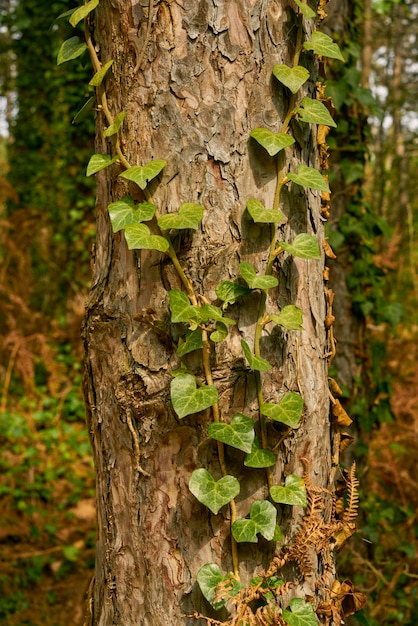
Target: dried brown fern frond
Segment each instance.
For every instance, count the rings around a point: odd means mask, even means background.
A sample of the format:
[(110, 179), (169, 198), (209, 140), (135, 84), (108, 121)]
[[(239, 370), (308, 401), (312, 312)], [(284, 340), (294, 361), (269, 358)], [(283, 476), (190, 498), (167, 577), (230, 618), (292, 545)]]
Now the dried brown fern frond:
[(354, 460), (348, 473), (347, 486), (347, 505), (342, 516), (342, 522), (345, 524), (349, 524), (354, 523), (358, 515), (359, 499), (358, 490), (359, 482), (356, 476), (356, 464)]

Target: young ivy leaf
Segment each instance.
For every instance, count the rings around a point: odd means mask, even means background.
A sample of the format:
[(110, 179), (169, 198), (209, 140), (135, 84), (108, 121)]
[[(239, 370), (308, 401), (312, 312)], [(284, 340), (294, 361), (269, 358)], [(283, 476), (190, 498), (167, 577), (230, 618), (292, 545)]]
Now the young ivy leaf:
[(270, 489), (270, 495), (274, 502), (291, 505), (306, 507), (307, 503), (306, 490), (303, 479), (295, 475), (288, 475), (285, 480), (285, 486), (273, 485)]
[(203, 216), (204, 209), (201, 205), (193, 203), (183, 203), (179, 208), (179, 212), (177, 213), (163, 215), (158, 220), (158, 225), (161, 230), (178, 229), (191, 229), (196, 230), (199, 226)]
[(170, 386), (171, 398), (174, 410), (179, 418), (181, 419), (188, 415), (202, 411), (216, 404), (218, 400), (218, 392), (215, 386), (207, 385), (197, 388), (196, 379), (190, 374), (180, 374), (173, 379)]
[(327, 35), (323, 33), (318, 31), (313, 31), (311, 41), (304, 42), (303, 47), (307, 50), (312, 50), (316, 54), (320, 56), (324, 56), (340, 60), (344, 62), (345, 60), (338, 45), (333, 42), (332, 38)]
[(273, 133), (266, 128), (256, 128), (251, 131), (250, 136), (257, 141), (260, 145), (266, 149), (270, 156), (275, 156), (279, 152), (289, 146), (294, 144), (295, 140), (289, 135), (285, 133)]
[(278, 404), (270, 403), (263, 403), (260, 407), (261, 413), (266, 416), (275, 421), (280, 422), (289, 426), (295, 429), (298, 425), (302, 415), (302, 411), (304, 402), (302, 397), (298, 393), (290, 392), (284, 395), (282, 399)]
[(119, 176), (135, 183), (143, 190), (146, 188), (148, 182), (155, 178), (164, 168), (167, 164), (167, 162), (160, 159), (155, 159), (143, 166), (132, 166), (119, 175)]
[(222, 281), (215, 287), (215, 292), (218, 298), (224, 302), (223, 308), (225, 309), (230, 304), (234, 304), (240, 297), (251, 294), (251, 289), (230, 281)]
[(299, 598), (293, 598), (290, 602), (290, 610), (283, 610), (282, 617), (288, 626), (318, 626), (318, 620), (311, 604), (309, 603), (305, 603), (303, 599)]
[(95, 154), (91, 156), (91, 157), (87, 166), (86, 175), (87, 177), (92, 175), (116, 162), (117, 156), (112, 157), (107, 154)]
[(248, 285), (252, 289), (262, 289), (264, 290), (276, 287), (278, 284), (277, 278), (270, 275), (257, 275), (257, 274), (254, 268), (251, 264), (246, 262), (239, 263), (239, 270), (242, 276)]
[(289, 330), (303, 330), (302, 321), (303, 321), (302, 310), (298, 307), (294, 305), (286, 305), (281, 311), (279, 315), (271, 314), (267, 317), (274, 322)]
[(281, 222), (284, 218), (283, 213), (279, 210), (266, 210), (262, 203), (255, 199), (252, 198), (247, 201), (246, 207), (250, 215), (255, 223), (273, 223), (273, 224)]
[(254, 430), (254, 423), (252, 419), (242, 414), (238, 413), (233, 416), (233, 417), (230, 423), (228, 424), (224, 422), (213, 422), (208, 427), (208, 432), (209, 436), (216, 440), (248, 453), (251, 451), (255, 435)]
[(126, 111), (120, 111), (116, 116), (113, 123), (107, 128), (103, 131), (103, 137), (108, 137), (113, 135), (117, 133), (126, 115)]
[(301, 102), (301, 107), (296, 108), (296, 113), (298, 114), (301, 121), (309, 123), (320, 124), (331, 127), (337, 127), (337, 125), (331, 116), (326, 106), (321, 102), (315, 99), (304, 97)]
[(90, 1), (76, 9), (72, 14), (71, 18), (69, 19), (69, 23), (74, 27), (99, 5), (99, 0), (90, 0)]
[(328, 185), (321, 173), (317, 169), (309, 167), (303, 164), (298, 165), (298, 170), (297, 174), (293, 173), (288, 173), (287, 175), (290, 180), (299, 185), (305, 187), (313, 189), (318, 190), (329, 192), (330, 190)]
[(193, 471), (189, 481), (189, 489), (196, 498), (216, 515), (222, 507), (228, 503), (240, 493), (240, 486), (238, 480), (230, 475), (226, 475), (216, 482), (210, 472), (202, 468)]
[(89, 85), (95, 87), (99, 86), (102, 82), (107, 72), (114, 62), (114, 60), (112, 59), (103, 65), (99, 71), (94, 74), (93, 78), (89, 81)]
[(125, 228), (125, 236), (129, 249), (145, 249), (154, 250), (162, 252), (166, 252), (169, 248), (169, 241), (163, 237), (156, 235), (152, 235), (149, 228), (144, 224), (140, 223), (138, 224), (131, 224)]
[(197, 330), (189, 330), (186, 334), (184, 340), (180, 338), (178, 347), (176, 353), (180, 358), (187, 354), (203, 347), (202, 336), (202, 332), (200, 328), (195, 329)]
[(228, 327), (222, 322), (217, 320), (216, 325), (216, 330), (211, 333), (210, 336), (211, 341), (215, 343), (221, 342), (222, 341), (227, 337), (228, 333)]
[(155, 205), (149, 202), (144, 202), (136, 205), (132, 197), (130, 196), (125, 196), (120, 200), (110, 204), (108, 208), (109, 214), (111, 220), (113, 232), (117, 232), (122, 229), (126, 228), (131, 225), (151, 220), (155, 213), (156, 209)]
[(237, 520), (233, 523), (231, 528), (232, 534), (236, 542), (240, 543), (242, 542), (257, 543), (257, 534), (260, 533), (263, 537), (269, 541), (273, 539), (276, 527), (277, 510), (272, 503), (266, 500), (258, 500), (253, 502), (250, 508), (250, 519), (241, 519)]
[(259, 468), (264, 468), (273, 466), (276, 462), (276, 455), (270, 450), (261, 448), (259, 442), (255, 437), (252, 448), (250, 453), (246, 454), (244, 464), (246, 467)]
[(300, 0), (294, 0), (298, 7), (299, 7), (300, 11), (305, 18), (309, 19), (316, 16), (316, 14), (308, 5), (304, 3)]
[(227, 599), (223, 599), (218, 602), (215, 602), (217, 587), (221, 582), (230, 581), (231, 587), (229, 588), (228, 594), (232, 597), (238, 594), (242, 586), (233, 576), (232, 574), (223, 575), (219, 566), (215, 564), (207, 563), (201, 567), (197, 575), (197, 582), (203, 595), (216, 611), (226, 605)]
[(318, 243), (316, 237), (307, 233), (301, 233), (294, 238), (292, 245), (285, 242), (279, 242), (280, 247), (292, 255), (299, 258), (320, 260), (321, 256)]
[(81, 42), (79, 37), (75, 36), (64, 41), (61, 46), (58, 52), (57, 59), (57, 65), (59, 65), (70, 60), (77, 58), (82, 55), (87, 48), (86, 42)]
[(305, 68), (298, 65), (291, 68), (286, 65), (278, 64), (273, 67), (273, 74), (280, 82), (290, 89), (293, 94), (297, 93), (301, 86), (306, 82), (310, 75), (309, 71)]
[(254, 356), (251, 351), (247, 343), (243, 340), (241, 340), (241, 345), (245, 356), (249, 364), (250, 368), (254, 371), (268, 371), (271, 369), (271, 365), (265, 360), (259, 357)]

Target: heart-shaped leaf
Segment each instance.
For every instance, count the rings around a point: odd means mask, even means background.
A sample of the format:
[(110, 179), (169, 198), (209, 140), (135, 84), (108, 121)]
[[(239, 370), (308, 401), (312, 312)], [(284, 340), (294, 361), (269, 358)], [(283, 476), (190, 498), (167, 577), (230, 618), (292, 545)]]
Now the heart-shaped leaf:
[(276, 455), (270, 450), (261, 448), (257, 439), (255, 438), (253, 443), (251, 452), (245, 456), (244, 465), (248, 467), (257, 468), (264, 468), (273, 466), (276, 462)]
[(304, 3), (300, 0), (294, 0), (298, 7), (299, 7), (300, 11), (305, 18), (309, 19), (316, 16), (316, 14), (308, 5)]
[(215, 292), (218, 298), (224, 302), (223, 308), (227, 308), (228, 304), (233, 304), (241, 297), (250, 294), (251, 290), (248, 288), (233, 282), (229, 281), (222, 281), (216, 286)]
[(222, 442), (245, 452), (251, 452), (255, 434), (254, 431), (254, 423), (252, 419), (242, 414), (238, 413), (233, 416), (233, 417), (230, 423), (218, 422), (211, 423), (208, 427), (208, 432), (209, 436), (218, 441)]
[(272, 321), (280, 325), (289, 330), (303, 330), (302, 321), (303, 321), (302, 310), (298, 307), (294, 305), (286, 305), (281, 311), (279, 315), (270, 314), (268, 317)]
[(191, 352), (203, 347), (202, 338), (202, 332), (200, 328), (194, 330), (189, 330), (186, 334), (184, 340), (180, 338), (176, 354), (181, 357)]
[(247, 283), (251, 289), (262, 289), (264, 290), (276, 287), (278, 284), (277, 278), (270, 275), (258, 275), (254, 268), (251, 264), (246, 262), (239, 263), (239, 270), (242, 276)]
[(260, 145), (266, 149), (270, 156), (273, 156), (290, 145), (294, 144), (295, 140), (289, 135), (285, 133), (272, 133), (268, 128), (256, 128), (251, 131), (250, 136), (257, 141)]
[(284, 217), (283, 213), (279, 210), (270, 209), (270, 210), (265, 209), (262, 203), (255, 199), (250, 198), (247, 202), (246, 206), (249, 213), (255, 223), (278, 223), (283, 221)]
[(216, 611), (226, 605), (227, 599), (223, 599), (218, 602), (215, 602), (217, 587), (221, 582), (230, 581), (228, 588), (228, 595), (232, 597), (238, 594), (243, 585), (236, 580), (232, 574), (223, 575), (221, 570), (218, 565), (207, 563), (201, 567), (197, 575), (197, 582), (203, 595)]
[(290, 254), (296, 257), (308, 259), (320, 260), (321, 256), (318, 243), (316, 237), (307, 233), (298, 234), (291, 245), (285, 242), (279, 242), (282, 249), (286, 251)]
[(129, 249), (145, 249), (156, 250), (162, 252), (166, 252), (170, 246), (168, 240), (163, 237), (155, 235), (151, 235), (149, 228), (144, 224), (140, 223), (138, 224), (133, 224), (125, 228), (125, 236)]
[(278, 503), (299, 506), (306, 507), (307, 505), (306, 490), (303, 479), (294, 475), (288, 475), (285, 480), (285, 486), (273, 485), (270, 489), (270, 495), (273, 500)]
[(117, 133), (126, 115), (126, 111), (122, 111), (118, 113), (114, 119), (114, 121), (108, 128), (103, 131), (103, 137), (108, 137), (113, 135)]
[(329, 192), (330, 190), (328, 185), (324, 178), (320, 172), (314, 168), (309, 167), (303, 164), (298, 166), (298, 170), (297, 174), (293, 173), (288, 173), (288, 178), (292, 181), (301, 186), (313, 189), (325, 191)]
[(70, 20), (69, 18), (69, 23), (74, 27), (99, 5), (99, 0), (90, 0), (90, 1), (76, 9), (72, 14)]
[(129, 196), (126, 196), (120, 200), (110, 204), (108, 208), (111, 221), (113, 232), (117, 232), (133, 224), (151, 220), (155, 213), (156, 209), (155, 205), (149, 202), (145, 202), (135, 205), (133, 198)]
[(114, 62), (114, 60), (112, 59), (105, 64), (104, 64), (100, 70), (94, 74), (93, 78), (90, 80), (89, 85), (92, 86), (99, 86), (102, 82), (107, 72)]
[(302, 397), (297, 393), (293, 392), (289, 392), (284, 395), (282, 399), (278, 404), (270, 403), (263, 403), (260, 407), (261, 413), (271, 419), (285, 424), (293, 428), (298, 426), (302, 413), (304, 401)]
[(91, 156), (91, 157), (87, 166), (86, 177), (90, 176), (116, 162), (117, 156), (112, 157), (107, 154), (95, 154)]
[(218, 321), (217, 323), (216, 321), (216, 330), (211, 333), (210, 336), (211, 341), (215, 343), (223, 341), (227, 336), (229, 331), (228, 332), (228, 327), (222, 322)]
[(332, 38), (324, 33), (315, 30), (312, 34), (311, 41), (304, 42), (303, 47), (308, 50), (312, 50), (316, 54), (320, 56), (325, 56), (330, 58), (334, 58), (340, 60), (344, 62), (345, 60), (339, 47), (336, 43), (333, 42)]
[(271, 365), (265, 360), (259, 357), (254, 356), (251, 351), (247, 343), (243, 340), (241, 340), (241, 345), (245, 356), (249, 364), (250, 368), (254, 371), (268, 371), (271, 369)]
[(70, 60), (72, 60), (82, 55), (87, 48), (86, 42), (81, 42), (79, 36), (74, 36), (64, 41), (61, 46), (58, 52), (57, 59), (57, 65), (59, 65)]
[(226, 475), (216, 482), (210, 472), (202, 468), (193, 471), (189, 481), (189, 488), (192, 493), (200, 502), (206, 506), (216, 515), (222, 507), (228, 503), (240, 493), (240, 486), (238, 480), (230, 475)]
[(305, 603), (303, 599), (299, 598), (293, 598), (290, 602), (290, 610), (283, 610), (282, 617), (288, 626), (318, 626), (318, 620), (311, 604), (309, 603)]
[(146, 188), (148, 182), (155, 178), (167, 164), (165, 160), (158, 160), (153, 160), (143, 166), (134, 166), (129, 168), (119, 175), (119, 176), (135, 183), (143, 190)]
[(266, 500), (258, 500), (252, 503), (250, 510), (250, 519), (241, 519), (237, 520), (233, 523), (231, 528), (232, 534), (236, 542), (244, 542), (257, 543), (257, 534), (259, 533), (266, 539), (270, 541), (272, 540), (275, 532), (276, 526), (277, 511), (273, 504)]
[(177, 213), (163, 215), (158, 220), (158, 224), (161, 230), (176, 229), (192, 229), (196, 230), (198, 228), (203, 216), (204, 209), (201, 205), (193, 203), (184, 203), (179, 208), (179, 212)]
[(321, 102), (315, 99), (304, 97), (301, 102), (301, 107), (296, 108), (296, 113), (298, 114), (301, 121), (309, 123), (320, 124), (332, 127), (337, 127), (337, 125), (334, 121), (325, 105)]
[(310, 75), (309, 71), (305, 68), (299, 65), (291, 68), (282, 64), (278, 64), (273, 67), (273, 74), (280, 82), (290, 89), (291, 92), (295, 94), (308, 79)]
[(180, 374), (171, 381), (170, 389), (171, 391), (171, 400), (175, 411), (180, 419), (208, 408), (217, 403), (218, 399), (218, 392), (215, 386), (208, 385), (197, 388), (195, 377), (190, 374)]

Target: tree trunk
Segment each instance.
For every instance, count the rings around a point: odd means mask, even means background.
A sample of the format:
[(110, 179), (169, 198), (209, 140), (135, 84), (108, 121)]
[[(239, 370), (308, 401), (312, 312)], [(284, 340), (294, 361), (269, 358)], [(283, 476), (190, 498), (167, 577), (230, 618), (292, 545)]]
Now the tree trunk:
[[(215, 517), (189, 492), (188, 483), (192, 471), (203, 466), (220, 478), (215, 441), (207, 437), (210, 410), (179, 420), (172, 409), (169, 392), (172, 371), (180, 367), (170, 326), (168, 290), (183, 288), (170, 260), (157, 251), (129, 251), (122, 231), (112, 235), (107, 206), (129, 193), (139, 201), (144, 199), (118, 175), (122, 169), (116, 164), (97, 174), (97, 239), (92, 286), (85, 325), (86, 365), (85, 385), (97, 477), (98, 529), (96, 570), (91, 603), (91, 624), (103, 626), (191, 626), (202, 622), (191, 616), (195, 611), (225, 619), (226, 609), (215, 613), (204, 600), (195, 581), (198, 570), (204, 563), (218, 563), (224, 572), (232, 571), (229, 514), (226, 506)], [(291, 2), (241, 0), (165, 2), (101, 0), (95, 20), (94, 39), (102, 63), (115, 59), (105, 88), (111, 113), (127, 112), (119, 143), (129, 163), (142, 165), (155, 158), (168, 161), (160, 182), (151, 184), (150, 191), (160, 214), (175, 212), (183, 202), (201, 203), (205, 209), (202, 225), (196, 232), (182, 231), (172, 239), (182, 266), (197, 292), (218, 305), (215, 287), (222, 280), (237, 280), (239, 262), (249, 261), (263, 274), (269, 249), (269, 227), (253, 223), (244, 209), (250, 196), (271, 207), (276, 185), (275, 160), (248, 138), (252, 128), (265, 126), (278, 133), (289, 107), (289, 92), (270, 77), (275, 63), (290, 63), (295, 49), (296, 15)], [(269, 292), (268, 311), (278, 314), (283, 305), (294, 304), (303, 309), (303, 331), (275, 329), (262, 335), (262, 357), (274, 365), (271, 371), (262, 374), (264, 401), (277, 403), (286, 391), (300, 392), (304, 401), (303, 420), (291, 433), (279, 426), (276, 443), (282, 436), (272, 482), (281, 485), (289, 474), (303, 475), (307, 466), (311, 484), (323, 490), (324, 516), (331, 516), (335, 453), (328, 395), (323, 262), (284, 256), (274, 265), (280, 287)], [(240, 347), (241, 337), (252, 345), (260, 295), (257, 291), (228, 309), (228, 315), (237, 321), (225, 341), (215, 344), (211, 356), (214, 384), (219, 391), (221, 413), (228, 420), (236, 411), (254, 417), (257, 405), (255, 375), (248, 368)], [(328, 600), (335, 575), (330, 532), (325, 547), (309, 545), (311, 573), (303, 577), (298, 564), (291, 559), (278, 575), (296, 583), (290, 595), (313, 599), (314, 608)], [(278, 230), (277, 239), (291, 242), (299, 232), (315, 234), (321, 249), (324, 236), (320, 193), (292, 185), (285, 193), (282, 208), (287, 220)], [(253, 500), (268, 497), (264, 472), (243, 467), (241, 453), (228, 448), (226, 459), (229, 473), (237, 475), (242, 485), (237, 504), (238, 517), (245, 517)], [(298, 143), (287, 153), (285, 166), (295, 172), (299, 163), (319, 167), (315, 126), (293, 120), (291, 130)], [(238, 544), (242, 583), (268, 569), (274, 544), (262, 540), (257, 544)], [(285, 544), (294, 542), (304, 510), (286, 505), (278, 508)], [(97, 115), (96, 153), (113, 153), (114, 144), (102, 137), (104, 119)], [(315, 70), (311, 54), (305, 54), (302, 61), (312, 73), (302, 92), (315, 98)], [(184, 357), (187, 365), (199, 378), (203, 373), (199, 350)], [(310, 36), (315, 20), (303, 20), (306, 38)], [(149, 41), (144, 45), (149, 22), (151, 26)], [(283, 595), (283, 607), (289, 604), (289, 595)], [(269, 437), (276, 430), (269, 424)]]

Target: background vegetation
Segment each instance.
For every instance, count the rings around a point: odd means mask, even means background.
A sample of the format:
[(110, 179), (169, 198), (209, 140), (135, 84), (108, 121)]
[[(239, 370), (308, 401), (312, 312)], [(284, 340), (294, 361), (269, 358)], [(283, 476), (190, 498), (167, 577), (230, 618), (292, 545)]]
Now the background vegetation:
[[(94, 124), (93, 115), (76, 125), (71, 122), (85, 100), (90, 70), (77, 60), (56, 68), (56, 56), (67, 22), (53, 18), (79, 3), (59, 0), (54, 2), (1, 0), (0, 5), (0, 86), (8, 128), (0, 145), (0, 310), (0, 372), (2, 380), (0, 407), (0, 505), (3, 517), (0, 532), (0, 622), (12, 626), (75, 626), (83, 622), (84, 598), (92, 572), (94, 556), (94, 478), (81, 394), (82, 352), (79, 336), (89, 278), (89, 256), (94, 234), (94, 192), (90, 179), (84, 178), (85, 166), (93, 149)], [(416, 227), (418, 212), (414, 173), (417, 167), (418, 123), (416, 116), (417, 8), (413, 0), (372, 0), (351, 3), (349, 22), (343, 28), (331, 17), (326, 26), (338, 40), (348, 63), (328, 68), (328, 94), (334, 98), (339, 132), (329, 137), (333, 161), (332, 180), (335, 210), (329, 222), (329, 242), (343, 265), (355, 320), (355, 379), (342, 384), (346, 408), (355, 422), (351, 430), (357, 441), (354, 456), (360, 459), (363, 496), (359, 533), (340, 556), (340, 567), (370, 599), (366, 613), (369, 626), (415, 625), (418, 616), (417, 511), (416, 453), (418, 446), (417, 300), (418, 296)]]

